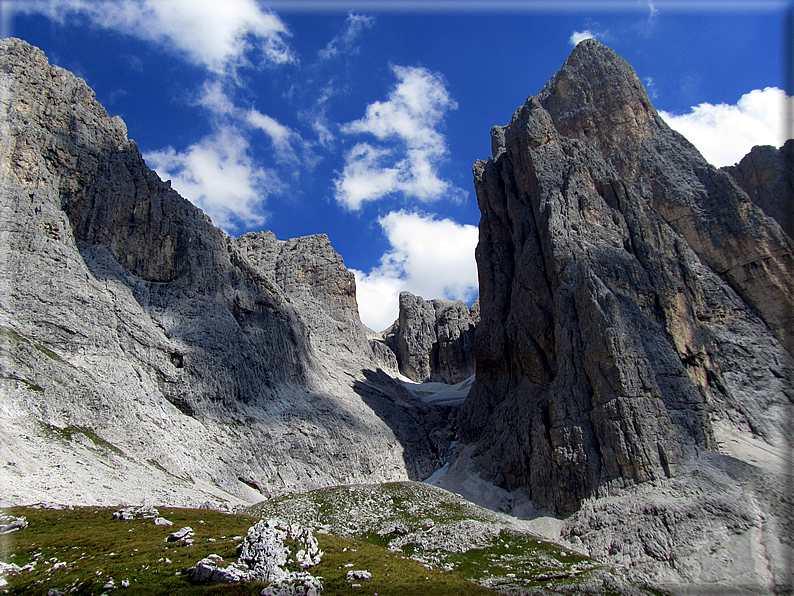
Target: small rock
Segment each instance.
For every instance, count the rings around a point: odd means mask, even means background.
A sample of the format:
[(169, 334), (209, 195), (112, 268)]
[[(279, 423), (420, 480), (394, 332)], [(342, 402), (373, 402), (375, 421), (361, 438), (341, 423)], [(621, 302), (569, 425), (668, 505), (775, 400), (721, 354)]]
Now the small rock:
[(164, 542), (174, 542), (182, 540), (187, 540), (193, 538), (194, 532), (191, 527), (184, 527), (179, 530), (170, 534), (169, 536), (164, 539)]
[(154, 525), (159, 526), (172, 526), (173, 522), (161, 517), (158, 517), (154, 519)]
[(365, 570), (352, 570), (347, 572), (346, 578), (348, 581), (355, 580), (370, 580), (372, 576), (371, 577), (371, 573)]
[(260, 592), (260, 596), (317, 596), (323, 593), (324, 589), (321, 579), (304, 572), (290, 574), (287, 578), (276, 581)]
[(8, 515), (0, 515), (0, 535), (7, 534), (26, 528), (28, 524), (25, 517), (16, 517)]

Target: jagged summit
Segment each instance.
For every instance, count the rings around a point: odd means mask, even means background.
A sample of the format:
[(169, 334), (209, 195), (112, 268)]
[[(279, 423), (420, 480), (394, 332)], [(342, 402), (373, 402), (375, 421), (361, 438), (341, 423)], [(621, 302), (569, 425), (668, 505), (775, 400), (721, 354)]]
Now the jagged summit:
[[(749, 519), (780, 496), (768, 493), (763, 480), (752, 481), (742, 496), (710, 488), (714, 501), (708, 510), (688, 500), (704, 487), (693, 469), (719, 483), (750, 460), (739, 444), (772, 454), (758, 474), (783, 472), (792, 440), (786, 427), (792, 405), (792, 359), (785, 346), (791, 346), (794, 252), (791, 239), (754, 204), (730, 176), (708, 164), (687, 141), (661, 121), (631, 67), (611, 50), (592, 40), (580, 43), (550, 82), (516, 111), (508, 125), (493, 129), (493, 157), (472, 166), (482, 219), (476, 255), (479, 273), (481, 320), (476, 330), (477, 377), (459, 417), (461, 442), (470, 444), (475, 469), (499, 486), (525, 492), (534, 504), (569, 516), (569, 531), (607, 558), (614, 547), (635, 564), (659, 571), (675, 558), (676, 573), (692, 582), (701, 578), (689, 538), (675, 537), (643, 516), (642, 507), (652, 502), (658, 515), (680, 516), (682, 511), (709, 529), (745, 541), (744, 531), (731, 530), (735, 515)], [(621, 547), (607, 545), (614, 524)], [(656, 543), (676, 545), (656, 555)], [(667, 492), (666, 503), (653, 486)]]

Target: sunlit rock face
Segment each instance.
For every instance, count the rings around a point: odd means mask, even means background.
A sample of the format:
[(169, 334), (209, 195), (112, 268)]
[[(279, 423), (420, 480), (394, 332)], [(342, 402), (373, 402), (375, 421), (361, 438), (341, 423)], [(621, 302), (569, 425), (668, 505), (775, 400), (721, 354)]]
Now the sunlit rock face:
[(56, 500), (68, 503), (110, 503), (152, 501), (167, 504), (255, 501), (273, 493), (344, 483), (422, 478), (433, 472), (450, 441), (428, 435), (449, 424), (447, 412), (418, 401), (381, 372), (357, 312), (354, 278), (324, 235), (279, 242), (267, 232), (231, 239), (146, 165), (120, 117), (110, 118), (83, 80), (49, 63), (41, 51), (19, 40), (0, 41), (0, 325), (2, 329), (2, 421), (0, 504)]
[(493, 158), (473, 165), (475, 185), (482, 214), (477, 260), (479, 270), (481, 319), (476, 331), (477, 379), (460, 415), (461, 440), (476, 444), (474, 457), (483, 476), (510, 490), (523, 487), (536, 504), (565, 515), (578, 511), (583, 500), (636, 484), (678, 476), (699, 452), (717, 450), (716, 424), (783, 449), (789, 442), (784, 428), (790, 403), (791, 359), (785, 347), (791, 343), (793, 245), (775, 220), (765, 215), (729, 175), (708, 164), (690, 143), (662, 122), (630, 65), (593, 39), (579, 43), (558, 73), (515, 113), (509, 125), (492, 129)]
[(400, 372), (415, 382), (438, 382), (454, 384), (464, 381), (475, 373), (474, 331), (479, 317), (479, 303), (475, 302), (470, 309), (463, 301), (435, 299), (427, 300), (404, 290), (399, 297), (399, 317), (391, 327), (382, 333), (385, 342), (395, 354)]

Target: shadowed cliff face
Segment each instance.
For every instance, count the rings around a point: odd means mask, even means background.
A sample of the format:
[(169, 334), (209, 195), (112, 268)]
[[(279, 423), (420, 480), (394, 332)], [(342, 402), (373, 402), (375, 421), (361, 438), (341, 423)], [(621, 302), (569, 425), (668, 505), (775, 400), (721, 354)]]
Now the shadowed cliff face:
[(788, 140), (780, 149), (770, 146), (755, 146), (737, 165), (720, 168), (732, 176), (751, 199), (758, 206), (768, 215), (774, 218), (791, 238), (794, 238), (794, 140)]
[(578, 509), (582, 500), (624, 486), (676, 475), (684, 462), (697, 451), (715, 449), (714, 423), (720, 422), (772, 444), (785, 444), (785, 413), (790, 403), (790, 357), (784, 348), (791, 336), (792, 244), (776, 222), (755, 207), (731, 177), (709, 165), (685, 139), (667, 127), (655, 111), (633, 70), (610, 49), (590, 39), (579, 44), (560, 70), (539, 93), (517, 110), (508, 126), (493, 128), (493, 158), (473, 165), (475, 185), (482, 214), (477, 259), (479, 269), (481, 321), (477, 328), (477, 380), (459, 416), (463, 441), (476, 443), (475, 457), (484, 475), (506, 489), (524, 488), (536, 503), (566, 515)]

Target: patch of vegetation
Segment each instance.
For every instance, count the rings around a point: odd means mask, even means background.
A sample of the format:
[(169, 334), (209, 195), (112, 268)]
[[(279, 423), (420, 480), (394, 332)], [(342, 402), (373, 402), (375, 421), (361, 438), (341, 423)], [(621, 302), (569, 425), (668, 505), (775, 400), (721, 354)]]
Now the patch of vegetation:
[[(320, 564), (311, 570), (312, 574), (323, 577), (325, 593), (342, 595), (366, 593), (395, 596), (436, 595), (440, 596), (494, 594), (493, 591), (469, 581), (457, 572), (448, 572), (424, 565), (400, 553), (391, 552), (365, 541), (359, 541), (328, 535), (316, 534), (321, 547), (325, 554)], [(368, 570), (372, 575), (371, 580), (351, 581), (346, 579), (347, 571), (352, 570)], [(362, 588), (352, 588), (353, 583), (361, 584)]]
[[(246, 511), (266, 517), (271, 516), (326, 529), (329, 533), (365, 544), (389, 549), (393, 556), (413, 561), (434, 572), (457, 574), (484, 587), (510, 592), (551, 594), (610, 593), (604, 582), (629, 587), (628, 583), (613, 576), (614, 571), (595, 560), (519, 529), (497, 514), (477, 506), (452, 493), (418, 482), (396, 482), (382, 484), (330, 487), (299, 494), (284, 495), (249, 507)], [(641, 587), (630, 586), (631, 593), (650, 593)], [(416, 585), (419, 594), (425, 592)]]
[[(236, 549), (249, 527), (258, 521), (257, 517), (240, 514), (231, 515), (209, 510), (159, 508), (160, 515), (173, 522), (173, 527), (155, 526), (152, 519), (114, 520), (111, 515), (117, 508), (84, 507), (58, 510), (30, 507), (16, 507), (6, 511), (9, 515), (27, 517), (28, 527), (5, 537), (6, 541), (0, 559), (27, 569), (7, 576), (8, 585), (3, 588), (9, 595), (44, 596), (53, 588), (64, 594), (96, 594), (108, 592), (104, 588), (110, 578), (119, 589), (122, 581), (129, 582), (129, 589), (117, 593), (188, 596), (204, 594), (257, 596), (267, 584), (258, 583), (206, 586), (192, 585), (186, 571), (202, 558), (214, 553), (223, 557), (226, 564), (237, 560)], [(461, 575), (428, 568), (417, 562), (368, 543), (317, 533), (320, 547), (325, 553), (320, 564), (310, 569), (312, 574), (323, 578), (326, 594), (349, 595), (367, 593), (389, 594), (395, 596), (409, 595), (490, 594), (494, 592), (465, 580)], [(190, 526), (195, 532), (193, 545), (162, 542), (170, 533), (184, 526)], [(373, 579), (354, 582), (346, 580), (349, 569), (370, 571)], [(363, 588), (353, 588), (353, 583), (364, 584)]]
[(63, 428), (39, 421), (39, 425), (49, 434), (67, 442), (71, 441), (74, 434), (81, 434), (91, 441), (98, 448), (108, 450), (122, 457), (126, 457), (125, 453), (117, 447), (96, 434), (96, 432), (89, 428), (69, 425)]
[(27, 386), (31, 390), (37, 392), (44, 392), (44, 390), (41, 386), (26, 379), (19, 377), (15, 375), (4, 375), (0, 374), (0, 379), (3, 379), (20, 382)]
[(12, 340), (18, 343), (24, 343), (29, 345), (51, 359), (61, 364), (71, 365), (53, 351), (48, 348), (21, 335), (11, 328), (4, 326), (0, 326), (0, 337), (8, 340)]

